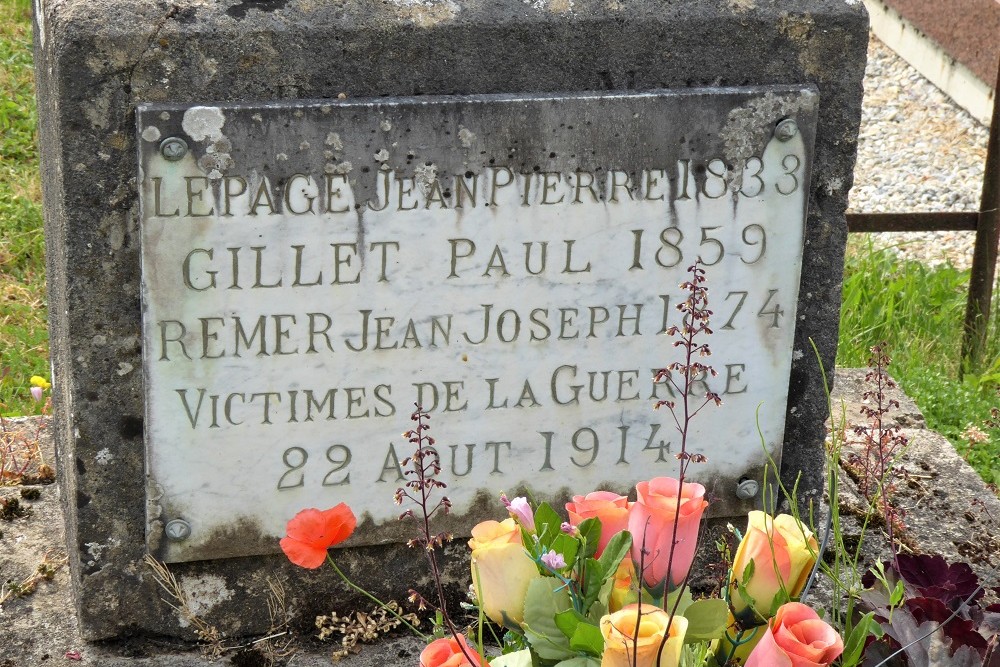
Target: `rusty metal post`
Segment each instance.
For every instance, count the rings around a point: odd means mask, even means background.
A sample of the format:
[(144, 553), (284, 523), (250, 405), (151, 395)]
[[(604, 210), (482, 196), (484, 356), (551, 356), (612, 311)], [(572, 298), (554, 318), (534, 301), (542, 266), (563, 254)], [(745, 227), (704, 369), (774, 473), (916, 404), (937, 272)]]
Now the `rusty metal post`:
[(1000, 90), (1000, 64), (998, 64), (997, 83), (994, 89), (994, 105), (991, 122), (980, 208), (978, 220), (965, 319), (962, 351), (963, 369), (973, 370), (979, 367), (985, 349), (1000, 239), (1000, 162)]

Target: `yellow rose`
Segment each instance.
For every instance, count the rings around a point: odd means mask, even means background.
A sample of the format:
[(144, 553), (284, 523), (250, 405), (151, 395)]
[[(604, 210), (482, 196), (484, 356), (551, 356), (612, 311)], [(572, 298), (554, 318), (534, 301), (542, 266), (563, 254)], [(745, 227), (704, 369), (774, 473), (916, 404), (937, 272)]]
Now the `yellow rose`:
[[(601, 617), (600, 628), (606, 643), (600, 667), (675, 667), (679, 664), (684, 637), (687, 627), (687, 619), (675, 615), (671, 623), (667, 612), (655, 606), (646, 604), (632, 604), (615, 613)], [(666, 641), (661, 654), (659, 646)], [(637, 625), (639, 635), (636, 641)]]
[(522, 546), (520, 529), (512, 518), (502, 522), (484, 521), (473, 528), (469, 546), (472, 551), (471, 563), (473, 583), (483, 612), (493, 621), (513, 629), (519, 629), (524, 617), (524, 601), (530, 582), (541, 576), (536, 565)]
[[(783, 587), (791, 598), (797, 597), (801, 592), (816, 561), (818, 547), (816, 539), (809, 530), (792, 516), (783, 514), (773, 518), (761, 511), (751, 511), (748, 515), (748, 526), (734, 558), (730, 588), (731, 606), (736, 616), (747, 626), (761, 624), (770, 617), (776, 598)], [(745, 589), (754, 602), (751, 609), (737, 590), (736, 582), (742, 582), (745, 572), (751, 561), (755, 564), (753, 573)]]
[(618, 611), (630, 603), (634, 602), (637, 598), (636, 591), (638, 580), (630, 558), (624, 558), (620, 564), (614, 576), (614, 583), (609, 597), (608, 604), (609, 611), (613, 613)]

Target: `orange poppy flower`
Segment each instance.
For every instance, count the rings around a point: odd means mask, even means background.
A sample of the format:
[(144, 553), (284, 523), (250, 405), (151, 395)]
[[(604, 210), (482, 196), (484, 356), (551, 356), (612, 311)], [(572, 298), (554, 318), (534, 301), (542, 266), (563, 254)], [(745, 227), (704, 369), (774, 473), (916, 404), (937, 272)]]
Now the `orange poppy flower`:
[(302, 567), (312, 569), (320, 567), (326, 559), (328, 549), (348, 538), (356, 527), (356, 518), (351, 509), (343, 502), (330, 509), (322, 511), (314, 508), (304, 509), (297, 514), (288, 522), (286, 530), (287, 535), (280, 540), (280, 546), (291, 562)]

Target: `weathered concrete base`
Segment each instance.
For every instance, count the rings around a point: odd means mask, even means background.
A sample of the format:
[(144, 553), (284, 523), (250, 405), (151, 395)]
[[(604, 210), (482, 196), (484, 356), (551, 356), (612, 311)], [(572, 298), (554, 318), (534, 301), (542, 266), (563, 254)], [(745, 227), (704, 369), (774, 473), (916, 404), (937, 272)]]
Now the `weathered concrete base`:
[[(906, 452), (899, 465), (906, 478), (897, 484), (893, 502), (903, 513), (904, 539), (916, 552), (939, 554), (949, 562), (966, 561), (982, 580), (992, 581), (996, 577), (995, 569), (1000, 562), (1000, 500), (955, 450), (946, 438), (927, 428), (923, 416), (912, 400), (896, 388), (886, 395), (900, 402), (900, 408), (889, 413), (887, 425), (899, 427), (908, 440)], [(854, 424), (865, 424), (858, 418), (866, 370), (849, 369), (837, 372), (837, 388), (834, 394), (834, 411), (839, 417), (841, 405), (847, 420), (845, 452), (861, 452), (861, 446), (851, 429)], [(864, 513), (864, 504), (856, 486), (846, 474), (842, 474), (841, 512), (845, 519), (845, 534), (850, 540), (858, 537), (860, 527), (852, 516)], [(867, 553), (884, 557), (888, 554), (884, 529), (876, 527), (866, 537), (871, 540)]]
[[(909, 482), (901, 486), (896, 500), (905, 511), (906, 538), (921, 552), (941, 554), (947, 561), (967, 560), (980, 577), (986, 577), (1000, 561), (1000, 525), (988, 516), (1000, 517), (1000, 502), (943, 437), (927, 429), (922, 416), (911, 400), (896, 390), (890, 395), (902, 404), (890, 417), (903, 428), (912, 443), (901, 465), (911, 474)], [(141, 638), (111, 643), (88, 643), (81, 638), (77, 616), (72, 612), (71, 585), (65, 568), (48, 584), (43, 584), (34, 595), (6, 603), (0, 610), (4, 633), (0, 638), (0, 665), (7, 667), (37, 667), (61, 661), (67, 651), (79, 651), (83, 659), (79, 664), (106, 667), (199, 667), (213, 663), (201, 656), (196, 647), (174, 640)], [(47, 486), (28, 519), (12, 524), (0, 523), (6, 537), (0, 540), (0, 554), (16, 553), (12, 562), (0, 558), (0, 567), (5, 577), (26, 575), (47, 550), (61, 548), (61, 513), (55, 486)], [(358, 654), (338, 663), (347, 667), (381, 667), (388, 664), (416, 665), (421, 644), (408, 636), (366, 647)], [(846, 415), (849, 425), (857, 423), (865, 370), (844, 370), (837, 372), (837, 390), (833, 398), (835, 413)], [(305, 610), (301, 610), (302, 631), (296, 643), (300, 650), (288, 664), (292, 667), (311, 667), (330, 664), (331, 645), (320, 645), (311, 639)], [(844, 483), (841, 504), (846, 538), (857, 538), (857, 524), (849, 514), (860, 507), (860, 498), (845, 474), (840, 477)], [(869, 531), (866, 552), (871, 557), (885, 554), (885, 539), (877, 529)], [(333, 581), (335, 575), (324, 569), (319, 575)], [(208, 622), (215, 621), (211, 609), (204, 614)], [(227, 664), (254, 664), (235, 658)]]

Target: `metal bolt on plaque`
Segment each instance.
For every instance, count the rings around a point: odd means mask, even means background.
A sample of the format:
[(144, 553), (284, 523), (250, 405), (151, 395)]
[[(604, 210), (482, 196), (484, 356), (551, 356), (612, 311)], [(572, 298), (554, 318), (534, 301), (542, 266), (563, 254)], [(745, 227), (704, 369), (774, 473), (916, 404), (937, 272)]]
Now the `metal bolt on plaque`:
[(169, 161), (176, 161), (182, 159), (187, 152), (188, 148), (185, 140), (179, 137), (168, 137), (161, 142), (159, 149), (162, 156)]
[(165, 527), (165, 532), (168, 537), (173, 540), (183, 540), (187, 538), (191, 535), (191, 526), (185, 521), (181, 519), (175, 519), (167, 523)]
[(742, 500), (749, 500), (755, 497), (759, 493), (760, 485), (756, 480), (751, 479), (747, 479), (739, 482), (737, 486), (736, 493), (737, 497)]
[(798, 127), (796, 121), (790, 118), (787, 118), (780, 121), (776, 126), (774, 131), (774, 135), (779, 141), (786, 142), (788, 141), (798, 134)]

